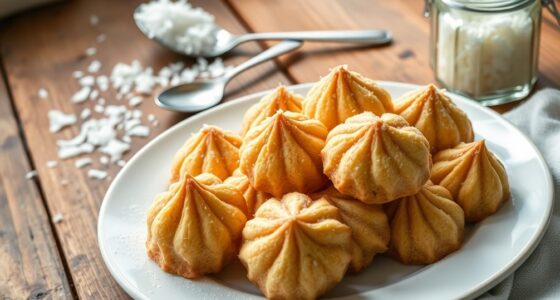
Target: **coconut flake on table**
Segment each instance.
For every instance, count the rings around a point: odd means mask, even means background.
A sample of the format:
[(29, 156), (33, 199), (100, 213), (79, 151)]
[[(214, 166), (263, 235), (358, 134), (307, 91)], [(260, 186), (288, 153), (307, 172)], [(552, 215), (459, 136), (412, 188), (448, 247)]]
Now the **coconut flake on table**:
[(66, 159), (74, 157), (83, 154), (91, 153), (93, 152), (95, 148), (93, 145), (86, 143), (75, 146), (71, 146), (63, 147), (59, 148), (58, 153), (58, 157), (61, 159)]
[(52, 220), (53, 223), (57, 224), (63, 221), (63, 215), (61, 213), (57, 213), (53, 215)]
[(89, 178), (102, 180), (106, 178), (107, 176), (107, 172), (102, 170), (94, 169), (90, 169), (87, 174)]
[(117, 161), (122, 158), (123, 154), (130, 150), (130, 145), (127, 143), (123, 142), (116, 139), (112, 139), (112, 140), (108, 142), (105, 146), (101, 147), (100, 150), (103, 153), (107, 154), (111, 157), (111, 161)]
[(129, 136), (147, 137), (148, 135), (149, 137), (150, 131), (149, 127), (141, 125), (139, 125), (132, 128), (125, 133)]
[(107, 76), (103, 75), (99, 76), (98, 76), (96, 80), (97, 81), (97, 85), (99, 89), (99, 90), (103, 91), (107, 91), (109, 88), (109, 79)]
[(103, 98), (99, 98), (97, 102), (98, 105), (103, 105), (103, 107), (106, 103), (106, 100)]
[(97, 36), (96, 39), (97, 43), (101, 43), (105, 41), (107, 39), (107, 35), (105, 34), (101, 34)]
[(72, 77), (75, 78), (80, 78), (84, 76), (84, 73), (81, 71), (75, 71), (72, 73)]
[(71, 101), (74, 103), (79, 103), (83, 102), (88, 99), (89, 95), (91, 91), (91, 87), (87, 86), (84, 86), (77, 92), (72, 96)]
[(71, 114), (66, 114), (60, 111), (56, 110), (49, 110), (48, 114), (49, 122), (49, 132), (54, 133), (55, 133), (59, 131), (63, 128), (69, 125), (76, 123), (77, 119), (75, 115)]
[(44, 88), (40, 88), (39, 90), (38, 88), (38, 93), (37, 93), (39, 98), (43, 99), (47, 99), (49, 95), (48, 91)]
[(85, 54), (88, 56), (92, 56), (96, 54), (97, 52), (97, 48), (93, 47), (90, 47), (85, 50)]
[(216, 43), (216, 38), (213, 33), (217, 26), (214, 22), (214, 16), (199, 8), (194, 8), (191, 4), (184, 0), (175, 1), (163, 0), (158, 1), (153, 1), (141, 5), (139, 12), (134, 14), (135, 19), (142, 23), (150, 38), (157, 38), (167, 44), (183, 50), (186, 54), (196, 55), (213, 48)]
[(99, 17), (97, 15), (93, 14), (91, 15), (90, 16), (89, 21), (91, 26), (97, 26), (99, 23)]
[(106, 108), (102, 105), (101, 105), (98, 104), (94, 106), (94, 111), (98, 113), (103, 113), (105, 109)]
[(82, 120), (84, 120), (90, 117), (91, 115), (91, 110), (89, 108), (85, 108), (81, 111), (80, 116)]
[(97, 89), (93, 89), (90, 94), (89, 97), (89, 98), (91, 101), (95, 101), (98, 97), (100, 93), (99, 92)]
[(90, 87), (94, 85), (95, 83), (95, 77), (88, 75), (89, 76), (85, 76), (79, 79), (79, 83), (80, 85), (85, 87), (86, 86)]
[(117, 163), (117, 165), (121, 167), (124, 167), (126, 163), (126, 161), (121, 159), (122, 160), (118, 160)]
[(138, 96), (135, 96), (129, 99), (129, 106), (134, 107), (135, 107), (141, 104), (143, 101), (142, 97)]
[(25, 176), (27, 180), (28, 179), (29, 180), (34, 178), (37, 177), (38, 173), (36, 170), (32, 170), (28, 172), (27, 172)]
[(87, 69), (89, 73), (97, 73), (101, 68), (101, 62), (97, 60), (95, 60), (91, 62)]
[(101, 156), (99, 159), (100, 163), (103, 165), (108, 165), (109, 163), (109, 158), (106, 156)]
[(77, 160), (76, 160), (74, 164), (76, 168), (82, 168), (92, 163), (92, 159), (88, 157), (84, 157), (86, 158), (81, 158)]
[(46, 164), (47, 168), (56, 168), (58, 164), (58, 162), (54, 160), (48, 160)]

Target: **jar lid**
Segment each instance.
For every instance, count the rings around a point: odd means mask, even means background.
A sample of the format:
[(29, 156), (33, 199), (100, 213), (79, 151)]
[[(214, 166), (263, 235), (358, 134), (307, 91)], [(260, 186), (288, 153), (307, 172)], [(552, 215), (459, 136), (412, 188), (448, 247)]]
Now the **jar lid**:
[(440, 0), (444, 3), (449, 6), (454, 8), (477, 12), (505, 12), (517, 10), (537, 1), (538, 0)]

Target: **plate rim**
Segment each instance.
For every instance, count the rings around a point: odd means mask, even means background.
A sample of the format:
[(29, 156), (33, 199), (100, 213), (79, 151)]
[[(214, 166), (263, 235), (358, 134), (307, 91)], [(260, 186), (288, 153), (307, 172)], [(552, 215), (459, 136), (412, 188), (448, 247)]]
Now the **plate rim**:
[[(554, 187), (552, 177), (547, 163), (540, 151), (529, 137), (501, 115), (495, 111), (463, 96), (450, 92), (446, 92), (455, 98), (484, 111), (494, 117), (508, 128), (523, 137), (536, 154), (538, 161), (545, 173), (546, 197), (548, 201), (545, 212), (547, 217), (539, 223), (536, 232), (526, 244), (509, 263), (479, 284), (466, 291), (461, 295), (457, 295), (457, 298), (468, 299), (476, 298), (489, 290), (517, 270), (532, 254), (544, 236), (551, 220), (554, 203)], [(259, 98), (274, 90), (275, 88), (253, 93), (227, 101), (195, 115), (190, 116), (163, 131), (146, 144), (129, 159), (129, 163), (118, 172), (105, 193), (98, 213), (97, 228), (97, 239), (100, 252), (105, 265), (116, 282), (132, 297), (143, 298), (142, 294), (137, 293), (124, 278), (119, 270), (109, 262), (104, 243), (101, 237), (103, 231), (102, 226), (106, 208), (108, 199), (125, 172), (122, 172), (132, 163), (139, 159), (147, 149), (174, 132), (181, 129), (185, 123), (189, 123), (203, 118), (210, 114), (241, 102), (245, 102), (255, 98)], [(375, 80), (377, 84), (398, 86), (410, 89), (417, 89), (423, 85), (391, 81)], [(310, 88), (316, 82), (309, 82), (292, 85), (286, 85), (287, 90)]]

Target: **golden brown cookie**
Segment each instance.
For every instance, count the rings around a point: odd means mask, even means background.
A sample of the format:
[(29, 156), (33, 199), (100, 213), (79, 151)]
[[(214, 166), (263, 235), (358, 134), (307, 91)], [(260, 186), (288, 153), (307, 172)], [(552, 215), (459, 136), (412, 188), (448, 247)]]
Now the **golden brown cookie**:
[(314, 299), (331, 288), (342, 279), (351, 259), (350, 249), (351, 229), (338, 220), (337, 208), (328, 203), (324, 198), (313, 202), (308, 196), (298, 193), (291, 193), (283, 196), (281, 200), (273, 198), (267, 201), (258, 209), (254, 219), (248, 221), (243, 231), (243, 243), (239, 257), (247, 269), (249, 280), (256, 283), (267, 298), (272, 299)]
[(242, 142), (239, 136), (230, 132), (221, 129), (215, 126), (205, 126), (196, 134), (190, 137), (176, 154), (172, 166), (170, 182), (174, 183), (186, 174), (194, 176), (204, 173), (211, 173), (223, 180), (230, 176), (239, 164), (239, 148)]
[(249, 129), (261, 123), (265, 119), (275, 114), (279, 110), (297, 112), (301, 112), (302, 108), (303, 97), (287, 90), (285, 86), (281, 85), (271, 93), (263, 97), (260, 101), (249, 108), (244, 116), (241, 134), (243, 137), (249, 130)]
[(447, 95), (432, 84), (430, 84), (419, 89), (405, 94), (397, 99), (394, 103), (395, 112), (405, 118), (407, 122), (420, 130), (429, 141), (432, 153), (449, 148), (451, 148), (462, 142), (473, 142), (474, 134), (471, 123), (467, 116), (461, 109), (457, 107)]
[(334, 68), (328, 75), (324, 77), (311, 88), (306, 97), (303, 106), (303, 114), (320, 121), (330, 130), (350, 117), (361, 113), (367, 111), (380, 115), (386, 112), (392, 112), (393, 108), (390, 95), (387, 91), (376, 84), (376, 82), (357, 73), (348, 70), (346, 66), (342, 65)]
[(482, 220), (488, 216), (494, 214), (501, 206), (505, 202), (510, 198), (510, 193), (508, 179), (506, 171), (504, 167), (501, 163), (487, 147), (484, 140), (480, 140), (472, 143), (462, 143), (451, 149), (440, 151), (434, 157), (434, 166), (432, 170), (431, 179), (434, 183), (441, 185), (448, 189), (452, 194), (454, 199), (463, 209), (465, 213), (465, 217), (468, 222), (477, 222)]
[(382, 204), (404, 196), (416, 194), (429, 178), (432, 165), (428, 142), (418, 129), (409, 125), (402, 117), (392, 114), (383, 114), (380, 118), (369, 111), (350, 118), (336, 127), (328, 135), (326, 144), (322, 152), (324, 173), (329, 177), (337, 190), (369, 204)]
[(310, 119), (299, 113), (279, 111), (272, 116), (266, 119), (260, 124), (250, 130), (244, 138), (240, 153), (240, 169), (249, 179), (254, 189), (280, 197), (284, 194), (296, 191), (304, 193), (314, 192), (323, 187), (326, 182), (326, 178), (322, 172), (322, 165), (320, 153), (324, 145), (327, 134), (327, 130), (319, 121)]
[(405, 197), (387, 204), (391, 227), (391, 239), (389, 253), (405, 264), (431, 264), (441, 259), (450, 253), (460, 248), (463, 239), (464, 227), (464, 215), (461, 207), (454, 202), (449, 191), (440, 186), (427, 183), (418, 194)]
[(323, 191), (312, 196), (313, 199), (324, 199), (334, 206), (338, 208), (341, 221), (347, 225), (352, 229), (352, 236), (351, 247), (352, 259), (350, 267), (352, 272), (358, 272), (370, 265), (376, 254), (383, 253), (387, 250), (390, 237), (390, 229), (387, 217), (382, 206), (373, 204), (366, 204), (349, 196), (341, 194), (333, 186)]
[(148, 212), (147, 224), (148, 230), (148, 238), (146, 244), (148, 256), (156, 262), (164, 271), (188, 278), (195, 278), (207, 274), (219, 272), (224, 266), (233, 259), (238, 252), (242, 231), (247, 219), (245, 203), (241, 194), (234, 186), (221, 183), (220, 179), (213, 175), (204, 173), (193, 178), (189, 175), (184, 175), (180, 181), (170, 186), (169, 191), (158, 195)]
[(236, 187), (243, 195), (249, 214), (249, 218), (253, 217), (256, 211), (264, 202), (272, 197), (270, 194), (263, 192), (258, 191), (252, 187), (247, 176), (242, 173), (238, 168), (232, 176), (228, 177), (224, 182), (225, 183), (230, 184)]

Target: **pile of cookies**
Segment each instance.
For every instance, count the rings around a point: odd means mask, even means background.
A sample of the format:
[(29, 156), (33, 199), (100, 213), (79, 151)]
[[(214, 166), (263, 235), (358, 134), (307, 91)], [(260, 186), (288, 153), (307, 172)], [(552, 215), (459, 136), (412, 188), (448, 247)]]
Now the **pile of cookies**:
[(157, 196), (148, 213), (147, 253), (164, 271), (191, 278), (219, 272), (237, 256), (248, 270), (248, 279), (257, 284), (266, 297), (276, 299), (314, 299), (338, 283), (347, 272), (356, 273), (369, 266), (376, 255), (385, 252), (405, 264), (431, 264), (461, 247), (465, 224), (479, 221), (496, 212), (510, 196), (507, 175), (503, 165), (486, 146), (484, 140), (475, 141), (471, 123), (466, 114), (458, 108), (444, 92), (430, 84), (393, 101), (390, 94), (370, 79), (339, 65), (314, 85), (305, 98), (280, 87), (246, 111), (240, 135), (209, 125), (191, 137), (177, 153), (173, 165), (169, 190)]

